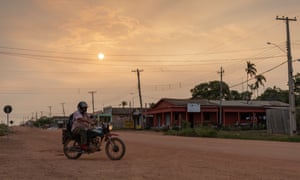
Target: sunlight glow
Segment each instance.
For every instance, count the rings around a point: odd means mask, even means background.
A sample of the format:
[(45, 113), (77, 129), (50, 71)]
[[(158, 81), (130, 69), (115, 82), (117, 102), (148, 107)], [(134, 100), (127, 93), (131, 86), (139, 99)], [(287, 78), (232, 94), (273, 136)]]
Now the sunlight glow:
[(98, 59), (101, 60), (103, 60), (105, 56), (104, 55), (103, 53), (99, 53), (98, 55)]

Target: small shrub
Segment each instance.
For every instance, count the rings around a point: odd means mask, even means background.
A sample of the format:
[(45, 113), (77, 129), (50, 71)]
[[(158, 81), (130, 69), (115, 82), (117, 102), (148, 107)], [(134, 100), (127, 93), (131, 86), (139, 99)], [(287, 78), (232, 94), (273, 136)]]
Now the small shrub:
[(200, 127), (195, 129), (195, 133), (197, 136), (204, 137), (216, 137), (218, 133), (219, 132), (215, 129), (208, 127)]
[(192, 128), (191, 127), (191, 123), (185, 120), (183, 120), (182, 122), (181, 120), (181, 125), (182, 129)]
[(9, 129), (7, 125), (3, 124), (0, 124), (0, 136), (3, 136), (8, 134), (9, 133)]
[(173, 128), (172, 126), (172, 130), (174, 130), (178, 131), (182, 128), (178, 126), (174, 126)]
[(170, 130), (164, 133), (167, 135), (185, 136), (194, 137), (210, 137), (225, 138), (234, 139), (255, 140), (264, 140), (275, 141), (296, 142), (300, 142), (300, 135), (291, 136), (282, 134), (270, 134), (265, 130), (243, 130), (239, 127), (223, 127), (223, 128), (218, 130), (218, 129), (211, 127), (204, 126), (193, 129), (189, 128), (178, 130)]
[(182, 129), (181, 132), (180, 130), (178, 134), (182, 136), (191, 136), (192, 137), (197, 136), (197, 135), (194, 130), (195, 129), (189, 128), (184, 128), (186, 129)]
[(175, 130), (170, 130), (164, 133), (166, 135), (178, 135), (179, 133), (179, 131)]
[(52, 123), (52, 119), (44, 117), (41, 118), (36, 121), (35, 121), (33, 125), (36, 127), (44, 127), (45, 128), (50, 127), (51, 123)]
[(150, 129), (156, 132), (168, 132), (170, 128), (168, 127), (170, 126), (164, 126), (160, 127), (153, 127)]

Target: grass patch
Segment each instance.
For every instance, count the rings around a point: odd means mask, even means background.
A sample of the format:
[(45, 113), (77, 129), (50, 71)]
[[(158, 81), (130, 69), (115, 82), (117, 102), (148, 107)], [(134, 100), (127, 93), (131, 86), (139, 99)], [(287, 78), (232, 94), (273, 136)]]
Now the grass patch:
[(298, 135), (291, 136), (282, 134), (270, 134), (265, 130), (237, 130), (229, 129), (231, 130), (218, 129), (210, 127), (202, 126), (203, 127), (193, 128), (195, 129), (189, 128), (178, 130), (170, 130), (164, 133), (167, 135), (185, 136), (194, 137), (202, 137), (221, 138), (236, 139), (255, 140), (264, 140), (273, 141), (294, 142), (300, 142), (300, 136)]
[(3, 136), (8, 134), (9, 133), (9, 129), (7, 125), (3, 124), (0, 124), (0, 136)]

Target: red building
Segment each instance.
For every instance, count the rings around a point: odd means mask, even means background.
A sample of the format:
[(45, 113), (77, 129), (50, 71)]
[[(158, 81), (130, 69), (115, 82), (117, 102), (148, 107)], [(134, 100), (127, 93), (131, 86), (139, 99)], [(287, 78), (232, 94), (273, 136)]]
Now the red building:
[(189, 122), (192, 128), (197, 127), (201, 125), (211, 125), (234, 126), (255, 125), (262, 124), (266, 124), (266, 109), (271, 108), (284, 107), (288, 107), (288, 104), (277, 101), (222, 101), (222, 102), (214, 100), (196, 99), (174, 99), (164, 98), (159, 101), (151, 108), (147, 111), (146, 115), (153, 118), (147, 120), (148, 126), (161, 128), (162, 127), (181, 127), (183, 121)]

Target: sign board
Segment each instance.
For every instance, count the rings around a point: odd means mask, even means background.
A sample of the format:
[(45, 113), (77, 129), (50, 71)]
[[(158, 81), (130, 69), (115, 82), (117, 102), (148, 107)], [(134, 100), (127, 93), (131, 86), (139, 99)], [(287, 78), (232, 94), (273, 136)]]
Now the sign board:
[(187, 112), (200, 112), (200, 104), (198, 103), (188, 103), (187, 106)]
[(6, 105), (3, 110), (4, 110), (4, 112), (8, 114), (12, 112), (12, 106), (8, 105)]

